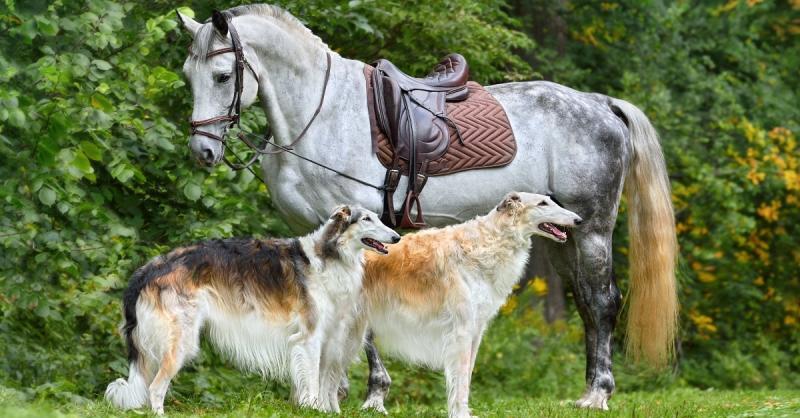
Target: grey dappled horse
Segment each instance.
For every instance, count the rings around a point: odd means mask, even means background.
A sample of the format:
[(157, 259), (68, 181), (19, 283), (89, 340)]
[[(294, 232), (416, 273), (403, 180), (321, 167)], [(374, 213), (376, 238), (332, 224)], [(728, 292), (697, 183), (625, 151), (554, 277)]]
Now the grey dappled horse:
[[(421, 199), (428, 223), (435, 226), (461, 222), (490, 210), (509, 190), (552, 195), (566, 208), (580, 215), (585, 222), (571, 232), (571, 239), (563, 245), (547, 241), (543, 244), (559, 275), (570, 280), (585, 329), (586, 361), (586, 389), (577, 406), (605, 409), (615, 386), (611, 368), (611, 339), (622, 300), (612, 275), (612, 237), (623, 188), (628, 199), (631, 273), (627, 346), (630, 353), (660, 365), (671, 356), (678, 308), (674, 276), (676, 244), (668, 178), (657, 134), (644, 113), (628, 102), (600, 94), (584, 93), (550, 82), (513, 82), (486, 88), (503, 105), (519, 145), (515, 160), (506, 167), (463, 172), (429, 180)], [(210, 119), (228, 113), (238, 77), (242, 83), (241, 108), (245, 108), (260, 99), (277, 144), (288, 145), (307, 126), (319, 104), (328, 66), (327, 55), (331, 57), (327, 95), (303, 139), (293, 146), (296, 153), (378, 185), (386, 172), (372, 151), (363, 62), (340, 57), (285, 10), (272, 6), (252, 5), (232, 9), (205, 25), (181, 14), (182, 23), (194, 39), (183, 69), (191, 85), (194, 98), (192, 120)], [(292, 229), (306, 232), (326, 219), (329, 209), (343, 202), (358, 204), (378, 213), (382, 208), (382, 193), (343, 177), (287, 153), (263, 156), (260, 166), (276, 207)], [(373, 346), (369, 343), (370, 385), (366, 406), (381, 410), (390, 380)], [(194, 157), (209, 166), (221, 162), (224, 150), (220, 141), (195, 133), (189, 140)], [(237, 77), (234, 53), (208, 54), (232, 46), (228, 26), (235, 27), (248, 67)], [(205, 124), (205, 131), (222, 138), (230, 120)], [(395, 205), (399, 208), (401, 196), (397, 193)]]

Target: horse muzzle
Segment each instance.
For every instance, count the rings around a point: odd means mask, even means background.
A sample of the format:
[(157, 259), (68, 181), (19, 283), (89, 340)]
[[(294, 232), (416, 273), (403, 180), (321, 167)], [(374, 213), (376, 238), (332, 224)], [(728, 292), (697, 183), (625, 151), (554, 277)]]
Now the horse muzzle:
[(222, 143), (218, 141), (212, 140), (203, 136), (196, 135), (192, 135), (189, 142), (189, 145), (193, 155), (197, 161), (206, 166), (214, 166), (222, 160), (223, 156)]

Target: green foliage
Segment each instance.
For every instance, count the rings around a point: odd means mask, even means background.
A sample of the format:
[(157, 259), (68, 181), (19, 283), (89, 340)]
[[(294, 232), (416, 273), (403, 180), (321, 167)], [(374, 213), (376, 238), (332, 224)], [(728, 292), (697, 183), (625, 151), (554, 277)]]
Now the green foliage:
[(3, 78), (0, 144), (3, 183), (0, 192), (4, 200), (0, 230), (2, 281), (0, 285), (0, 348), (0, 371), (17, 384), (38, 386), (42, 392), (69, 391), (83, 393), (100, 387), (109, 376), (108, 364), (121, 368), (119, 339), (114, 330), (119, 320), (119, 294), (132, 270), (155, 254), (177, 244), (202, 238), (247, 234), (264, 234), (284, 231), (284, 226), (273, 217), (266, 192), (249, 176), (220, 169), (209, 173), (196, 168), (188, 156), (182, 119), (191, 106), (182, 77), (176, 72), (185, 52), (168, 41), (177, 39), (175, 18), (169, 14), (155, 14), (133, 4), (98, 0), (84, 3), (58, 2), (50, 5), (20, 4), (2, 14), (2, 56), (0, 70)]
[[(643, 108), (661, 134), (672, 183), (682, 258), (679, 271), (683, 325), (681, 338), (685, 377), (695, 385), (737, 387), (797, 385), (800, 368), (800, 250), (800, 185), (797, 134), (800, 130), (800, 78), (796, 77), (800, 58), (800, 5), (793, 1), (732, 1), (695, 4), (684, 2), (569, 2), (561, 13), (568, 29), (569, 45), (556, 62), (545, 62), (539, 70), (565, 84), (624, 98)], [(627, 274), (625, 216), (623, 212), (615, 239), (615, 269), (625, 289)], [(553, 36), (541, 38), (542, 56), (556, 57)]]
[[(7, 1), (0, 8), (0, 132), (0, 196), (3, 200), (0, 228), (0, 380), (19, 387), (33, 387), (39, 395), (96, 394), (113, 378), (126, 373), (122, 343), (115, 330), (120, 320), (120, 295), (130, 273), (157, 253), (195, 240), (235, 235), (280, 235), (289, 233), (272, 208), (267, 190), (247, 172), (234, 173), (224, 167), (203, 171), (189, 159), (186, 117), (191, 111), (190, 93), (180, 72), (189, 38), (178, 27), (172, 1), (136, 2), (101, 0), (63, 1)], [(498, 9), (498, 1), (478, 0), (454, 5), (390, 2), (336, 2), (322, 1), (285, 2), (287, 6), (319, 31), (333, 48), (369, 61), (391, 48), (394, 59), (407, 64), (454, 47), (470, 57), (479, 77), (486, 80), (527, 71), (528, 66), (510, 53), (511, 48), (531, 45), (525, 36), (506, 27), (514, 22)], [(212, 391), (242, 380), (240, 372), (204, 373), (176, 384), (177, 392), (215, 398)], [(426, 17), (435, 20), (455, 12), (469, 24), (421, 28)], [(262, 111), (249, 110), (243, 123), (257, 132), (266, 123)], [(221, 361), (211, 354), (194, 367), (204, 372)], [(211, 15), (209, 6), (196, 4), (198, 19)], [(427, 41), (413, 45), (416, 36)]]
[[(765, 387), (798, 386), (799, 350), (797, 323), (800, 305), (796, 218), (800, 217), (797, 180), (798, 82), (797, 76), (800, 5), (795, 2), (732, 1), (696, 5), (683, 2), (561, 2), (562, 7), (537, 1), (529, 5), (542, 28), (525, 27), (537, 36), (536, 70), (558, 82), (627, 99), (643, 108), (660, 132), (671, 177), (681, 250), (679, 277), (681, 287), (682, 321), (680, 377), (699, 387)], [(627, 235), (623, 205), (615, 241), (615, 270), (624, 292), (627, 285)], [(563, 18), (563, 27), (546, 24)]]
[[(663, 386), (778, 388), (800, 386), (800, 229), (800, 192), (797, 137), (800, 52), (797, 2), (749, 0), (691, 5), (685, 2), (578, 2), (518, 1), (474, 0), (455, 2), (302, 0), (281, 2), (342, 55), (368, 61), (384, 56), (420, 75), (443, 54), (457, 50), (470, 60), (473, 78), (486, 83), (530, 78), (534, 71), (563, 84), (625, 98), (642, 107), (661, 133), (672, 179), (682, 253), (680, 275), (683, 312), (682, 361), (676, 373), (657, 374), (616, 359), (619, 388), (651, 390)], [(289, 233), (269, 201), (268, 191), (247, 172), (235, 173), (223, 167), (203, 171), (192, 162), (185, 144), (190, 95), (180, 71), (189, 39), (177, 26), (171, 1), (4, 1), (0, 14), (0, 199), (0, 383), (69, 402), (97, 396), (108, 381), (126, 373), (122, 342), (115, 330), (120, 318), (119, 296), (131, 272), (153, 255), (194, 240), (233, 235), (280, 235)], [(574, 309), (567, 323), (544, 324), (527, 289), (510, 304), (488, 333), (479, 356), (475, 378), (476, 398), (488, 405), (493, 393), (522, 398), (532, 395), (576, 396), (583, 386), (583, 350), (580, 321)], [(216, 407), (230, 401), (234, 407), (287, 397), (286, 386), (265, 383), (227, 367), (207, 349), (203, 357), (175, 382), (174, 399)], [(409, 403), (443, 403), (441, 375), (389, 362), (395, 384), (391, 399), (417, 413)], [(615, 270), (626, 286), (624, 212), (616, 236)], [(243, 123), (256, 132), (266, 123), (262, 111), (248, 110)], [(205, 2), (193, 1), (184, 10), (204, 19), (212, 10)], [(363, 393), (364, 364), (353, 371), (354, 394)], [(565, 24), (546, 26), (558, 16)], [(526, 410), (513, 402), (508, 411)]]

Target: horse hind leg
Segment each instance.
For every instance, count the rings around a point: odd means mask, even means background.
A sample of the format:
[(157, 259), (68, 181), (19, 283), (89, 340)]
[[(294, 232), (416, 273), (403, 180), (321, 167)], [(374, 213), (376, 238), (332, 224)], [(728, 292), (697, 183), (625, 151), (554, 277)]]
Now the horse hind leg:
[(552, 244), (547, 252), (558, 255), (559, 260), (554, 263), (562, 276), (570, 278), (577, 307), (584, 323), (586, 355), (586, 388), (582, 397), (576, 401), (577, 407), (608, 410), (608, 401), (615, 389), (615, 383), (612, 371), (612, 339), (618, 313), (621, 306), (621, 297), (612, 274), (611, 233), (576, 233), (572, 242), (561, 249)]
[(365, 402), (362, 406), (362, 409), (372, 409), (387, 415), (384, 403), (391, 384), (391, 379), (383, 363), (373, 339), (372, 331), (368, 331), (364, 347), (369, 367), (368, 390)]

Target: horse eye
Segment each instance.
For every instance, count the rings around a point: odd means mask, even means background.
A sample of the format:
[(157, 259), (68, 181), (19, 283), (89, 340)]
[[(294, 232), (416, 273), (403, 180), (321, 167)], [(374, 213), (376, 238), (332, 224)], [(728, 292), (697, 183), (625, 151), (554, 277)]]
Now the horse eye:
[(221, 74), (216, 77), (216, 81), (219, 83), (224, 83), (230, 80), (231, 76), (230, 74)]
[(537, 205), (540, 206), (548, 206), (548, 202), (546, 201), (542, 201)]

